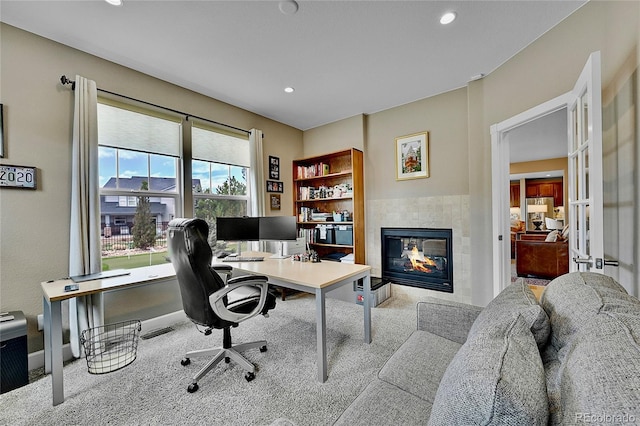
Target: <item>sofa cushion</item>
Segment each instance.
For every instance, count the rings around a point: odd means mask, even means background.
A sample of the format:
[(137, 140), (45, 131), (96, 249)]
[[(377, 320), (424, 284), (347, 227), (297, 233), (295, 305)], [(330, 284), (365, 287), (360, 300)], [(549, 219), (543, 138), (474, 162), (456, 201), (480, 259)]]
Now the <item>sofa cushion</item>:
[(433, 402), (440, 381), (447, 367), (461, 346), (460, 344), (428, 332), (417, 330), (408, 338), (386, 363), (378, 374), (379, 378), (393, 385), (429, 402)]
[(497, 323), (511, 323), (516, 316), (522, 315), (524, 321), (528, 324), (539, 347), (542, 347), (546, 342), (548, 338), (550, 330), (549, 318), (540, 305), (534, 294), (526, 283), (524, 279), (519, 279), (507, 287), (486, 306), (478, 316), (470, 329), (468, 338), (489, 327)]
[(591, 321), (582, 337), (574, 339), (558, 352), (557, 366), (551, 362), (548, 377), (548, 393), (551, 415), (551, 424), (572, 424), (589, 422), (585, 416), (606, 414), (613, 419), (626, 419), (628, 420), (589, 421), (593, 423), (637, 424), (640, 418), (640, 314), (633, 318), (631, 314), (600, 314), (598, 321)]
[(558, 277), (548, 284), (542, 296), (541, 304), (553, 325), (553, 330), (550, 342), (558, 351), (595, 316), (600, 312), (636, 313), (640, 308), (640, 300), (629, 295), (624, 288), (613, 279), (603, 274), (575, 272)]
[(374, 379), (358, 396), (341, 415), (333, 425), (359, 426), (382, 425), (410, 425), (427, 424), (432, 404), (417, 397), (379, 379)]
[[(559, 278), (548, 285), (541, 300), (552, 321), (552, 335), (549, 346), (543, 357), (547, 374), (547, 384), (551, 415), (550, 424), (593, 423), (633, 423), (640, 420), (640, 323), (640, 301), (626, 293), (623, 287), (610, 277), (593, 273), (572, 273)], [(587, 417), (607, 414), (611, 420)]]
[(542, 425), (547, 423), (548, 409), (544, 370), (537, 345), (530, 330), (530, 322), (522, 315), (517, 315), (510, 323), (498, 322), (488, 325), (470, 337), (457, 353), (443, 376), (432, 407), (429, 425)]

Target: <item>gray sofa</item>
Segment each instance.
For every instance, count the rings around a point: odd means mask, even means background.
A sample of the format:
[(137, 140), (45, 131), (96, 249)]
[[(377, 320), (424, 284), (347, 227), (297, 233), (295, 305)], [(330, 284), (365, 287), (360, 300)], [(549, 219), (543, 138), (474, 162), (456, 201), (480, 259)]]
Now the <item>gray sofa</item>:
[(335, 425), (533, 425), (556, 424), (640, 424), (640, 301), (630, 295), (613, 279), (595, 273), (570, 273), (557, 278), (548, 285), (539, 303), (522, 279), (510, 285), (484, 308), (436, 299), (420, 302), (417, 307), (417, 329), (383, 366), (378, 375), (360, 394), (336, 421)]

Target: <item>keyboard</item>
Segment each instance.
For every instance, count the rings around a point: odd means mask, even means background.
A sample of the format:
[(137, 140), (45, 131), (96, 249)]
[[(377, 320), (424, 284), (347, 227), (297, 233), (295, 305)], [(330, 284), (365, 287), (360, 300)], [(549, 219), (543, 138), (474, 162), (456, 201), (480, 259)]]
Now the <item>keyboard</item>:
[(265, 257), (252, 257), (232, 256), (228, 256), (221, 260), (224, 262), (250, 262), (263, 261)]

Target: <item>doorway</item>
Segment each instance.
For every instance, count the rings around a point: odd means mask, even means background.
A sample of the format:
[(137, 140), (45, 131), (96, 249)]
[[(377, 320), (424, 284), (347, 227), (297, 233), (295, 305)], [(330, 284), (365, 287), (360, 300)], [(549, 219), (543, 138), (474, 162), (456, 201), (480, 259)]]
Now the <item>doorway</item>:
[(544, 134), (545, 141), (552, 140), (552, 144), (536, 143), (532, 135), (540, 131), (545, 132), (549, 129), (544, 127), (544, 123), (548, 123), (562, 114), (566, 117), (567, 111), (568, 95), (565, 94), (544, 103), (500, 123), (491, 126), (493, 174), (492, 199), (494, 208), (493, 217), (493, 229), (498, 230), (499, 242), (493, 246), (494, 286), (494, 295), (498, 294), (511, 279), (510, 212), (508, 208), (509, 204), (505, 194), (510, 194), (510, 179), (511, 173), (510, 166), (511, 162), (522, 162), (526, 160), (556, 157), (567, 155), (567, 142), (566, 119), (564, 123), (564, 131), (561, 136), (556, 129), (556, 134)]

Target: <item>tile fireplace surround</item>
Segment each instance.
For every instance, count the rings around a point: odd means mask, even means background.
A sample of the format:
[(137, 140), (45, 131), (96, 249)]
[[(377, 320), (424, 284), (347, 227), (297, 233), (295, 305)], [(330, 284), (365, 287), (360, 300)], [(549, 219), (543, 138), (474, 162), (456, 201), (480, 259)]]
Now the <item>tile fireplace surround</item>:
[(393, 297), (405, 297), (416, 301), (425, 296), (430, 296), (467, 303), (471, 303), (470, 265), (469, 196), (465, 195), (425, 197), (406, 199), (394, 199), (370, 200), (366, 202), (366, 251), (367, 263), (372, 267), (371, 276), (382, 276), (381, 245), (381, 227), (431, 228), (451, 228), (453, 232), (453, 260), (454, 294), (393, 284), (391, 290)]

